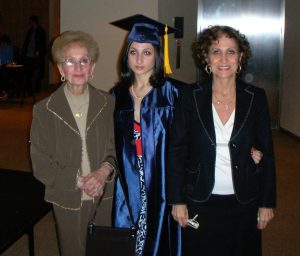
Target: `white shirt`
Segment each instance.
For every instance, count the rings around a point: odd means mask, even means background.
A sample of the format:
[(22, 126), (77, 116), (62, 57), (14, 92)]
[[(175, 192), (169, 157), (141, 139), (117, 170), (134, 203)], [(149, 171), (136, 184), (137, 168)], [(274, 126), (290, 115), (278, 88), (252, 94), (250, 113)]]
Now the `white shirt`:
[(231, 162), (229, 150), (229, 146), (228, 146), (232, 131), (235, 117), (235, 110), (233, 110), (229, 119), (223, 126), (223, 124), (214, 106), (212, 105), (213, 112), (213, 116), (216, 138), (216, 152), (215, 175), (215, 182), (214, 187), (212, 193), (215, 194), (225, 195), (234, 194), (234, 190), (233, 186), (232, 175)]

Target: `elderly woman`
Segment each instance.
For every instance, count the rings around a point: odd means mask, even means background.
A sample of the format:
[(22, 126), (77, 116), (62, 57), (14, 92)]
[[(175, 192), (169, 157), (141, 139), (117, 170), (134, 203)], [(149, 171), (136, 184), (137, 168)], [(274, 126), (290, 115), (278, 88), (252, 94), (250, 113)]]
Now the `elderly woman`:
[(85, 255), (85, 240), (87, 225), (99, 199), (102, 200), (97, 216), (96, 223), (109, 226), (111, 224), (110, 217), (112, 204), (113, 182), (116, 168), (114, 142), (113, 116), (114, 100), (109, 94), (93, 87), (87, 80), (92, 79), (96, 61), (98, 60), (99, 50), (97, 43), (90, 35), (80, 31), (66, 31), (55, 39), (52, 48), (52, 55), (61, 75), (62, 85), (51, 95), (34, 106), (31, 133), (31, 154), (34, 176), (46, 185), (45, 200), (53, 204), (61, 254), (65, 256)]
[[(203, 31), (193, 48), (195, 57), (198, 65), (209, 74), (209, 79), (205, 82), (186, 87), (180, 96), (177, 104), (171, 132), (168, 168), (169, 183), (168, 188), (169, 203), (173, 205), (172, 214), (183, 228), (183, 255), (238, 256), (256, 256), (261, 255), (261, 230), (265, 228), (274, 215), (273, 210), (276, 203), (274, 154), (266, 96), (264, 90), (244, 82), (236, 77), (246, 68), (247, 61), (250, 55), (250, 46), (246, 38), (236, 30), (227, 26), (212, 26)], [(253, 146), (264, 153), (260, 164), (256, 165), (249, 153)], [(193, 218), (200, 224), (198, 229), (190, 227)]]

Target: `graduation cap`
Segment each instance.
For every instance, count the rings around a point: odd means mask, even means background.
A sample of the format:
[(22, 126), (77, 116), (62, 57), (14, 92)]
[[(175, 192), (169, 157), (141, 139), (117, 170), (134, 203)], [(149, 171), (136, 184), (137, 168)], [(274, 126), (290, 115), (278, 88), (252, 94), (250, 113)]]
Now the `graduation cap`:
[(115, 21), (110, 23), (111, 24), (118, 27), (123, 29), (129, 31), (128, 38), (127, 36), (127, 41), (133, 41), (141, 43), (150, 43), (154, 45), (160, 45), (160, 36), (164, 36), (164, 66), (166, 74), (171, 74), (172, 72), (169, 62), (168, 45), (168, 34), (177, 32), (178, 30), (174, 28), (168, 26), (162, 23), (140, 14), (132, 16)]

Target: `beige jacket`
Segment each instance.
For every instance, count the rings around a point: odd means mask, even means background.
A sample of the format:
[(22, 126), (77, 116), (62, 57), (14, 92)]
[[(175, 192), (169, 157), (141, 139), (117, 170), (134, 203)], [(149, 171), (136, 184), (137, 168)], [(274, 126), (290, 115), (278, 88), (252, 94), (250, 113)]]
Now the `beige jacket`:
[[(30, 135), (31, 146), (30, 150), (34, 176), (46, 185), (45, 194), (45, 200), (65, 208), (74, 210), (80, 209), (81, 203), (81, 192), (76, 185), (76, 178), (80, 173), (82, 149), (82, 140), (75, 120), (73, 116), (64, 93), (63, 85), (47, 98), (35, 104), (33, 111), (33, 117)], [(92, 171), (98, 169), (102, 162), (108, 162), (116, 168), (114, 138), (113, 120), (114, 98), (110, 95), (89, 85), (89, 89), (90, 95), (86, 129), (86, 137), (88, 154)], [(113, 191), (112, 183), (110, 183), (104, 197), (112, 197)]]

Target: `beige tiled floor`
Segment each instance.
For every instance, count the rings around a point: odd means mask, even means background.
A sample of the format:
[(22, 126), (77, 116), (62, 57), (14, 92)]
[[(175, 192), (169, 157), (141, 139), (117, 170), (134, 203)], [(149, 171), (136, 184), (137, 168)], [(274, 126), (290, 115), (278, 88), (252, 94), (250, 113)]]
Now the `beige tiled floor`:
[[(41, 219), (39, 223), (35, 225), (34, 229), (35, 249), (35, 256), (59, 256), (57, 241), (56, 237), (55, 226), (52, 212)], [(28, 239), (27, 235), (23, 235), (23, 236), (4, 252), (1, 256), (29, 256), (28, 245)]]

